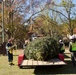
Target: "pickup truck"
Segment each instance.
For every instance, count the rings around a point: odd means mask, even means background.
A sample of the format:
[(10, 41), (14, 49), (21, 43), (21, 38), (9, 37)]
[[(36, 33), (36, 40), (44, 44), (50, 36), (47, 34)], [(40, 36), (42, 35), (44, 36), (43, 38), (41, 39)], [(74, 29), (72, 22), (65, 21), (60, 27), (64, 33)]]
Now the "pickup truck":
[(28, 59), (25, 59), (25, 55), (23, 54), (22, 54), (18, 56), (18, 64), (19, 68), (26, 67), (41, 66), (50, 66), (54, 65), (53, 66), (57, 65), (61, 65), (62, 66), (67, 64), (64, 62), (64, 55), (62, 54), (58, 54), (58, 58), (54, 58), (47, 61), (42, 61), (30, 59), (26, 60)]

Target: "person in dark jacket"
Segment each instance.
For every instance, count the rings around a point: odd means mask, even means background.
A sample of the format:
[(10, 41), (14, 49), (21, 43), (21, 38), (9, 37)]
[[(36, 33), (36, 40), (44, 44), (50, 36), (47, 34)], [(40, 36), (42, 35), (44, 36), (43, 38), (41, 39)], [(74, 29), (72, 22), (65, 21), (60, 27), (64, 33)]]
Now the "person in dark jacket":
[(13, 40), (14, 39), (10, 38), (7, 43), (6, 46), (7, 53), (8, 57), (8, 61), (10, 66), (13, 65), (14, 65), (13, 62), (13, 50), (15, 46), (13, 44)]

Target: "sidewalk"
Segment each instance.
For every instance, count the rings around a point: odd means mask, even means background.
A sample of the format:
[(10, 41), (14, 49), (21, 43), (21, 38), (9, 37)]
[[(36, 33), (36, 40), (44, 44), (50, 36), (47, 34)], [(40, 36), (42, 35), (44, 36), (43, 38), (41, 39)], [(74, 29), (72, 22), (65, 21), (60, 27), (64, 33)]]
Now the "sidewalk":
[(66, 46), (64, 54), (65, 53), (70, 53), (68, 46), (67, 48)]
[(64, 58), (65, 62), (67, 60), (71, 61), (71, 54), (68, 47), (66, 47), (65, 50), (64, 55), (65, 53)]

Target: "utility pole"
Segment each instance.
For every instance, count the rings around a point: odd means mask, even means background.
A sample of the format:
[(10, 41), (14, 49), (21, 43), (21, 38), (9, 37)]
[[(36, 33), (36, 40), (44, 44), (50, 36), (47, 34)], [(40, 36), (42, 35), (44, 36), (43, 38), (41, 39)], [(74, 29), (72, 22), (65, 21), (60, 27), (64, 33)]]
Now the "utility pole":
[(2, 3), (2, 44), (5, 40), (4, 39), (4, 1), (6, 0), (3, 0)]

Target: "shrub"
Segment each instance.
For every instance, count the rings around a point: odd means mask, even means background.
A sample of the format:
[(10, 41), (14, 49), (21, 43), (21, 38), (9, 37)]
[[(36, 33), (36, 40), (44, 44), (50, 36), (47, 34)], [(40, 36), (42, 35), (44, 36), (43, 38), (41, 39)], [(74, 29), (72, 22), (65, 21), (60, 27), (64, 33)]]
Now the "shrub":
[(59, 53), (57, 41), (55, 39), (48, 37), (40, 37), (42, 38), (38, 38), (33, 41), (30, 42), (26, 47), (24, 51), (24, 53), (27, 59), (41, 60), (48, 60), (52, 58), (55, 58), (58, 54)]

